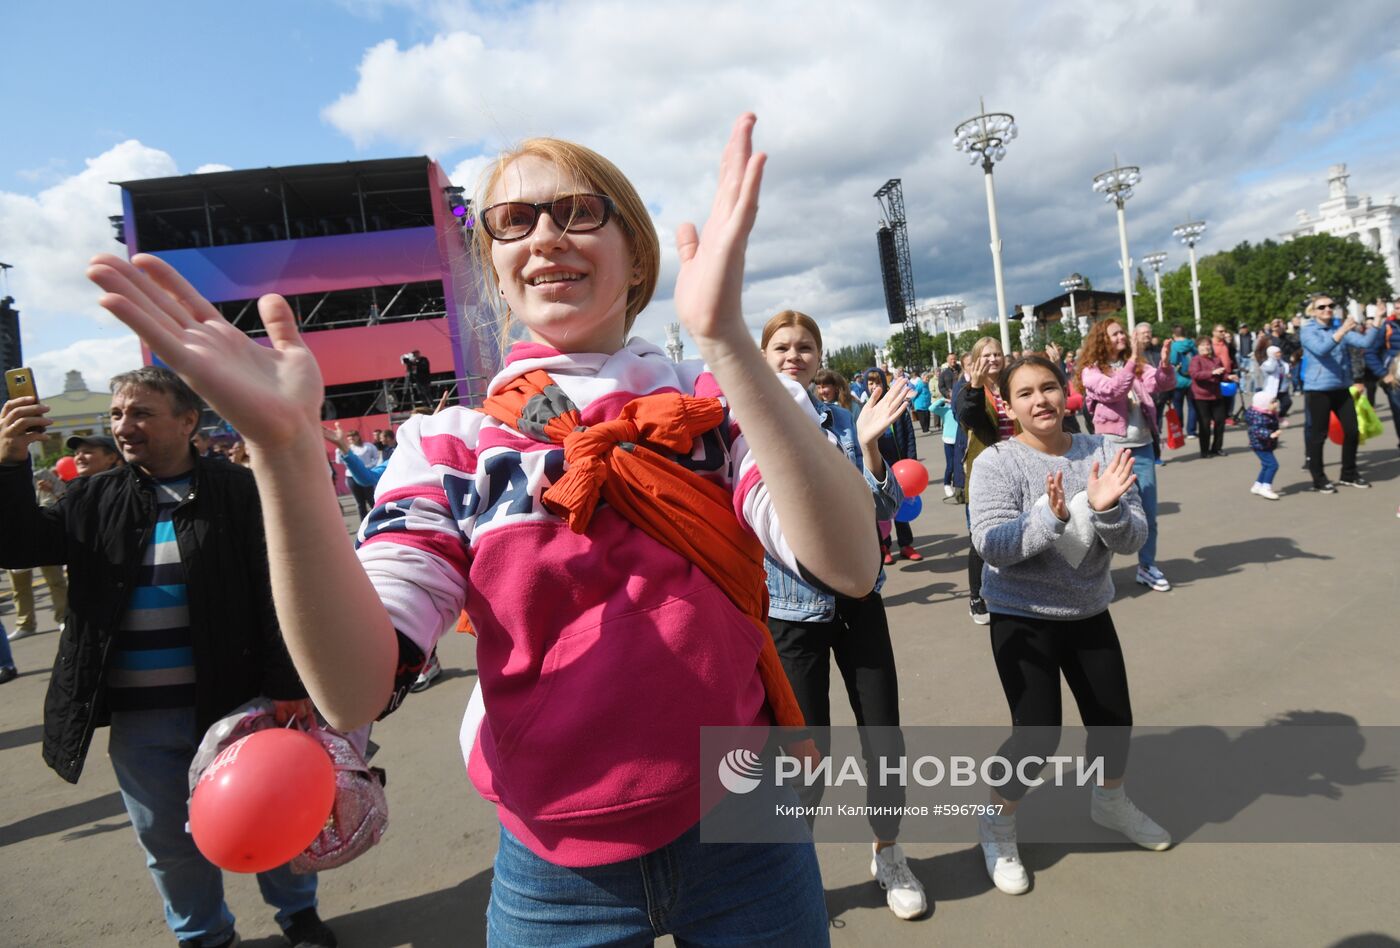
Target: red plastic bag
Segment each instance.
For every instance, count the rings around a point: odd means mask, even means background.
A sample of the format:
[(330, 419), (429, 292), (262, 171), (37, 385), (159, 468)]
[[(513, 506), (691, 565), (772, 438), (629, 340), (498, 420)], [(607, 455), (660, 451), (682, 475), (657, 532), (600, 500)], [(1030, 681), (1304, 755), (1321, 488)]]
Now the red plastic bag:
[(1336, 445), (1343, 445), (1344, 441), (1344, 433), (1342, 425), (1337, 415), (1333, 411), (1330, 415), (1328, 434), (1329, 439)]
[(1174, 406), (1168, 405), (1165, 411), (1166, 430), (1167, 434), (1166, 442), (1168, 449), (1178, 449), (1184, 446), (1186, 442), (1180, 418)]

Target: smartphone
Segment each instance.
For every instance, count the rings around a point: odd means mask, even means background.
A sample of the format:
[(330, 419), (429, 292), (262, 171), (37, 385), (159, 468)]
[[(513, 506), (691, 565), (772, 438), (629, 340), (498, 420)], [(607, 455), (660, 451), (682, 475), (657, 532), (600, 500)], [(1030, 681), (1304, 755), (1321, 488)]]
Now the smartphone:
[[(5, 375), (7, 390), (11, 399), (28, 396), (38, 399), (37, 392), (34, 384), (32, 371), (27, 367), (21, 367), (6, 371)], [(42, 425), (30, 425), (26, 433), (41, 429)]]
[(5, 377), (8, 394), (11, 399), (27, 396), (38, 399), (37, 392), (34, 384), (32, 371), (27, 367), (21, 367), (6, 371)]

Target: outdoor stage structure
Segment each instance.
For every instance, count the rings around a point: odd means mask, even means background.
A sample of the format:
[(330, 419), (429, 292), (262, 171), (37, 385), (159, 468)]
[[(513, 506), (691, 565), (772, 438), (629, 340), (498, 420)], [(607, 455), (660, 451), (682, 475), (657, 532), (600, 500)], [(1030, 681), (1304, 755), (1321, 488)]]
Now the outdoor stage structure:
[(124, 214), (111, 220), (129, 254), (151, 253), (170, 263), (236, 327), (258, 341), (266, 339), (255, 304), (264, 293), (282, 294), (296, 313), (304, 340), (318, 360), (326, 388), (323, 418), (363, 432), (398, 425), (423, 399), (408, 382), (402, 357), (416, 349), (429, 360), (429, 387), (433, 402), (448, 388), (455, 390), (454, 404), (478, 405), (500, 361), (501, 342), (492, 310), (479, 304), (479, 276), (469, 254), (471, 207), (438, 164), (424, 156), (219, 172), (120, 182)]

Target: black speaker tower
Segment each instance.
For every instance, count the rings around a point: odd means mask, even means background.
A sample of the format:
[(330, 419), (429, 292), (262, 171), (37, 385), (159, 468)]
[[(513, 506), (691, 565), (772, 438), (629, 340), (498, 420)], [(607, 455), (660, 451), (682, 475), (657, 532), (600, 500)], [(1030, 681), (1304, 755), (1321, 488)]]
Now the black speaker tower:
[(877, 242), (888, 316), (891, 324), (904, 324), (905, 369), (911, 374), (923, 371), (922, 355), (920, 351), (916, 316), (916, 302), (901, 180), (891, 178), (874, 195), (881, 205), (885, 219), (877, 233)]

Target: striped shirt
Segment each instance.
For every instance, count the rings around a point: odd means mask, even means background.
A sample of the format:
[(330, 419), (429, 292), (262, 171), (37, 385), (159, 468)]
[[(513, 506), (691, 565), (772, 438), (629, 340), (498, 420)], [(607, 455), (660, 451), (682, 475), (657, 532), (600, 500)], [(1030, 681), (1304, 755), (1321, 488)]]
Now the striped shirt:
[(144, 551), (135, 587), (113, 643), (113, 654), (107, 677), (109, 709), (123, 711), (162, 709), (193, 706), (195, 695), (195, 673), (185, 580), (173, 522), (174, 509), (187, 497), (192, 478), (187, 475), (156, 482), (157, 517), (151, 539)]
[(1016, 433), (1016, 423), (1009, 410), (1009, 406), (994, 389), (988, 389), (997, 416), (998, 436), (999, 441), (1004, 441), (1014, 437)]

